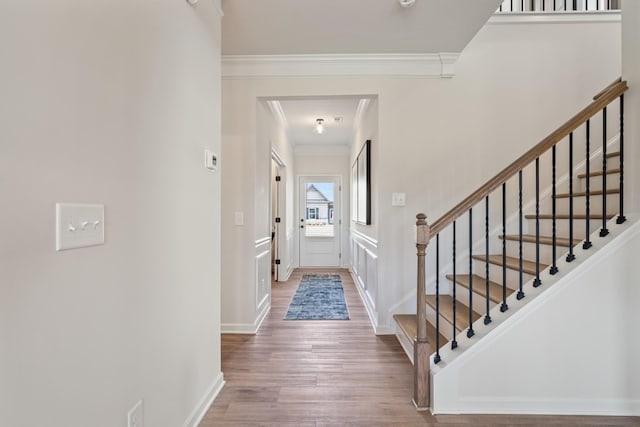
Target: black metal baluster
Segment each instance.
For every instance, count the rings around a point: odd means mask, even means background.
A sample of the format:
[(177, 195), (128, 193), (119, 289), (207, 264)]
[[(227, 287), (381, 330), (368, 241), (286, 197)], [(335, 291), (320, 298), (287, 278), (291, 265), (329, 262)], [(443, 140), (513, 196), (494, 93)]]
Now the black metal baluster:
[(489, 198), (488, 194), (485, 198), (485, 257), (486, 255), (485, 264), (486, 292), (486, 296), (485, 300), (486, 306), (486, 314), (484, 320), (484, 324), (488, 325), (492, 320), (490, 316), (490, 292), (489, 257)]
[(536, 167), (535, 173), (536, 175), (535, 183), (536, 191), (535, 199), (536, 209), (536, 272), (536, 276), (533, 283), (533, 287), (537, 287), (541, 285), (540, 274), (540, 235), (539, 212), (539, 158), (536, 158), (535, 168)]
[(472, 238), (472, 207), (469, 210), (469, 314), (469, 328), (467, 332), (467, 337), (471, 338), (475, 333), (472, 326), (473, 320), (473, 283), (472, 262), (473, 264), (472, 247), (473, 243)]
[(441, 357), (439, 353), (440, 343), (440, 321), (439, 298), (439, 236), (439, 232), (436, 236), (436, 335), (435, 339), (436, 343), (436, 353), (434, 357), (434, 363), (436, 364), (441, 361)]
[(523, 190), (523, 173), (521, 169), (519, 172), (519, 214), (519, 289), (517, 295), (518, 300), (524, 299), (525, 295), (523, 291)]
[(451, 342), (451, 348), (453, 349), (457, 348), (458, 344), (456, 340), (456, 334), (457, 336), (456, 327), (456, 289), (457, 285), (456, 266), (456, 222), (454, 219), (453, 224), (453, 299), (452, 303), (453, 319), (453, 338)]
[(525, 10), (525, 5), (524, 0), (521, 0), (521, 12), (524, 12)]
[(553, 8), (555, 12), (557, 9), (556, 0), (553, 0)]
[(557, 239), (556, 216), (556, 149), (556, 144), (552, 148), (552, 260), (552, 265), (550, 269), (550, 274), (554, 275), (558, 272), (557, 261), (556, 262), (557, 254)]
[(571, 262), (575, 260), (574, 247), (574, 237), (573, 200), (573, 132), (571, 132), (569, 136), (569, 252), (566, 258), (566, 262)]
[(602, 111), (603, 123), (602, 136), (603, 140), (602, 159), (602, 227), (599, 234), (600, 237), (604, 237), (610, 233), (606, 226), (607, 218), (607, 107), (605, 106)]
[(573, 11), (576, 11), (577, 9), (577, 0), (573, 0)]
[(617, 224), (621, 224), (625, 222), (626, 218), (624, 215), (624, 187), (623, 183), (624, 167), (624, 93), (620, 97), (620, 116), (619, 121), (620, 125), (619, 138), (619, 150), (620, 154), (619, 159), (619, 167), (620, 171), (619, 176), (619, 215), (616, 221)]
[(545, 11), (545, 0), (542, 0), (542, 11)]
[(514, 7), (513, 0), (511, 0), (510, 5), (510, 12), (513, 12)]
[(589, 118), (586, 122), (586, 198), (585, 202), (586, 206), (586, 236), (585, 240), (583, 244), (583, 249), (588, 249), (592, 246), (592, 242), (590, 240), (590, 122)]
[(502, 239), (502, 261), (503, 297), (503, 301), (500, 308), (500, 312), (504, 312), (508, 310), (508, 306), (506, 301), (507, 295), (506, 263), (506, 182), (502, 184), (502, 233), (505, 238)]

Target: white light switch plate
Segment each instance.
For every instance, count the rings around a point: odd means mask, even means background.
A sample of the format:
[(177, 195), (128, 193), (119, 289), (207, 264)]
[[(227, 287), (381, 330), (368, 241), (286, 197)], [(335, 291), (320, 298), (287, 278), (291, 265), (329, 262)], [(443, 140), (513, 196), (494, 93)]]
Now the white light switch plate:
[(405, 206), (406, 204), (406, 194), (404, 193), (392, 193), (392, 206)]
[(234, 224), (237, 226), (243, 226), (244, 224), (244, 216), (243, 212), (235, 212), (234, 215)]
[(100, 245), (104, 244), (104, 205), (98, 204), (56, 203), (56, 250), (59, 251), (69, 249)]

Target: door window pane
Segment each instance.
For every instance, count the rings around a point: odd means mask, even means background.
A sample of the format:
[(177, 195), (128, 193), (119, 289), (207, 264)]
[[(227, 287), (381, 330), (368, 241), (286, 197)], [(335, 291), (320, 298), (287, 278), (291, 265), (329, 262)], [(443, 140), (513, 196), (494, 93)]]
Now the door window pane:
[(333, 214), (334, 206), (334, 184), (331, 182), (315, 182), (306, 184), (306, 227), (305, 236), (310, 237), (334, 237), (334, 232)]

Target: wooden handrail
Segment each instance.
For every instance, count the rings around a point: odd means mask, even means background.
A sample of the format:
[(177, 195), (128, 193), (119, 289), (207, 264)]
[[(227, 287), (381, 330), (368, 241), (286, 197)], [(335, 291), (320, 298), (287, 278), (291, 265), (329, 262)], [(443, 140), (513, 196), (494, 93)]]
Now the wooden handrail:
[(567, 136), (585, 122), (622, 94), (628, 89), (627, 82), (621, 80), (613, 82), (605, 90), (598, 94), (593, 102), (512, 163), (453, 208), (443, 215), (431, 225), (430, 232), (433, 237), (460, 216), (478, 203), (493, 191)]
[(622, 81), (622, 79), (623, 78), (619, 77), (611, 83), (606, 87), (595, 95), (593, 98), (593, 100), (597, 100), (599, 98), (605, 93), (608, 91), (614, 86)]

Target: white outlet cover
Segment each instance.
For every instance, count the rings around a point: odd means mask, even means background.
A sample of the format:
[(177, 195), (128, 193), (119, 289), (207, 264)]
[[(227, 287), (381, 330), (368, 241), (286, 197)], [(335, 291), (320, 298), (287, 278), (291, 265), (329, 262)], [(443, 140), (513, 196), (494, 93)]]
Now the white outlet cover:
[(104, 205), (100, 204), (64, 203), (56, 203), (56, 251), (100, 245), (104, 244), (104, 232), (105, 228), (104, 211)]
[(144, 417), (143, 404), (143, 400), (139, 400), (134, 406), (127, 414), (127, 427), (144, 427)]

